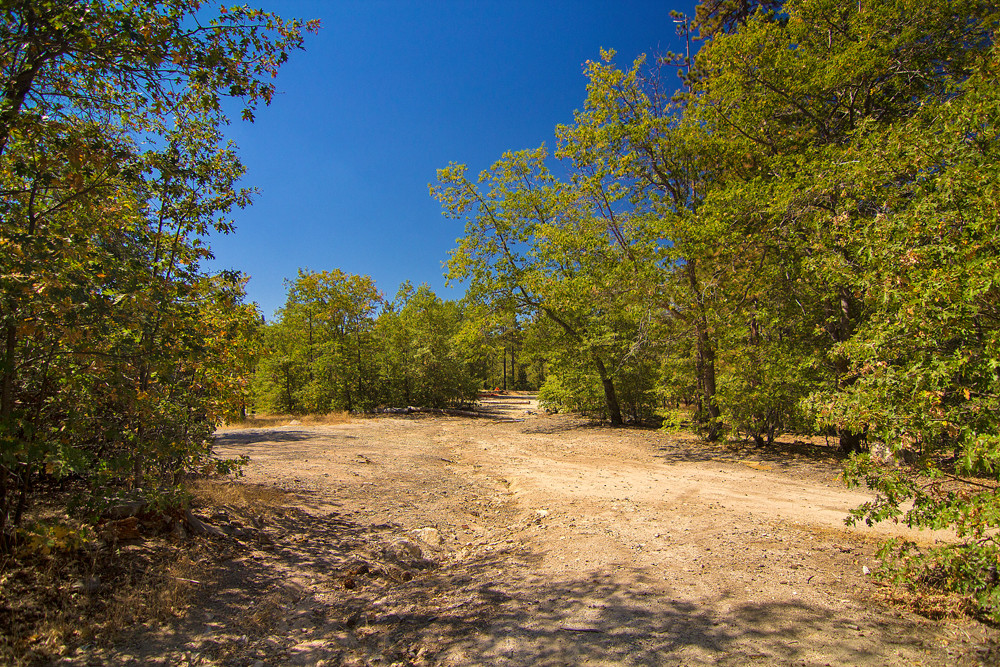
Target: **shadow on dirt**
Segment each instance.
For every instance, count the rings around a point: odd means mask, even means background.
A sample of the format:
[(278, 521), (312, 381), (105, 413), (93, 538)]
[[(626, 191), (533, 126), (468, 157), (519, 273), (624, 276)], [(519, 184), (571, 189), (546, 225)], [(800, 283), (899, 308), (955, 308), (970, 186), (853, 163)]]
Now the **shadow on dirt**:
[(611, 430), (608, 426), (599, 422), (576, 416), (559, 415), (555, 416), (540, 415), (531, 420), (530, 424), (521, 429), (526, 434), (544, 434), (549, 435), (564, 434), (576, 431), (591, 431), (601, 429)]
[(227, 447), (250, 444), (256, 444), (266, 442), (281, 443), (305, 441), (315, 437), (315, 433), (303, 430), (265, 429), (241, 430), (219, 432), (215, 434), (215, 445), (219, 447)]
[(712, 443), (692, 438), (678, 438), (658, 448), (657, 457), (671, 463), (719, 461), (744, 462), (748, 460), (763, 462), (775, 467), (788, 469), (804, 464), (823, 464), (833, 466), (840, 466), (845, 458), (833, 444), (828, 446), (798, 441), (776, 441), (770, 445), (759, 446), (742, 441), (730, 441), (718, 443)]
[[(726, 591), (708, 604), (693, 604), (682, 592), (688, 581), (666, 586), (637, 572), (583, 571), (555, 579), (534, 575), (544, 555), (520, 546), (496, 545), (470, 553), (456, 545), (440, 548), (417, 542), (394, 524), (366, 525), (334, 512), (320, 517), (297, 508), (284, 508), (267, 517), (261, 528), (244, 533), (238, 540), (219, 538), (221, 559), (205, 572), (203, 593), (188, 615), (159, 630), (138, 630), (127, 649), (113, 657), (118, 664), (168, 664), (179, 645), (224, 664), (248, 664), (258, 659), (268, 664), (460, 664), (559, 665), (589, 663), (652, 666), (671, 660), (691, 664), (785, 663), (827, 654), (847, 660), (841, 664), (872, 664), (875, 655), (862, 646), (884, 653), (899, 640), (912, 646), (912, 628), (882, 623), (867, 629), (872, 642), (847, 641), (860, 628), (838, 627), (830, 610), (802, 602), (754, 602), (733, 606), (729, 600), (745, 597), (745, 591)], [(398, 548), (403, 540), (418, 547), (416, 553)]]

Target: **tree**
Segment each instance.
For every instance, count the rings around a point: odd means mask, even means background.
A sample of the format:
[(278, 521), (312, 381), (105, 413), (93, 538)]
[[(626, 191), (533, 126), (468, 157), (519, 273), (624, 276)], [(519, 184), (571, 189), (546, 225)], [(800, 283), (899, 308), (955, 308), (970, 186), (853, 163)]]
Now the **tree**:
[(961, 541), (924, 549), (913, 544), (889, 545), (882, 554), (896, 569), (892, 577), (903, 582), (929, 581), (971, 596), (983, 613), (1000, 619), (1000, 585), (995, 573), (1000, 551), (995, 532), (1000, 523), (997, 489), (1000, 482), (1000, 431), (996, 417), (1000, 404), (1000, 271), (1000, 212), (995, 195), (1000, 184), (997, 141), (1000, 130), (1000, 96), (992, 82), (1000, 57), (995, 47), (947, 99), (928, 103), (909, 120), (859, 140), (853, 151), (868, 158), (847, 167), (857, 181), (866, 184), (881, 213), (855, 229), (866, 250), (862, 281), (871, 315), (841, 350), (850, 363), (850, 382), (845, 391), (821, 399), (817, 408), (856, 427), (866, 427), (871, 438), (886, 444), (896, 457), (917, 463), (897, 469), (869, 456), (852, 459), (847, 477), (877, 490), (877, 499), (851, 512), (855, 521), (899, 520), (916, 527), (955, 529)]
[(378, 394), (374, 331), (376, 315), (384, 300), (370, 277), (348, 274), (336, 269), (331, 271), (312, 272), (301, 269), (296, 280), (288, 283), (288, 297), (277, 322), (268, 329), (266, 359), (258, 369), (258, 397), (263, 399), (262, 409), (298, 412), (325, 413), (336, 410), (371, 409), (378, 403)]
[(475, 400), (479, 381), (470, 371), (469, 359), (464, 353), (460, 338), (463, 321), (462, 308), (455, 302), (441, 300), (424, 284), (415, 290), (407, 283), (403, 283), (391, 307), (383, 311), (378, 320), (376, 334), (383, 361), (383, 402), (393, 405), (415, 405), (439, 408)]
[[(627, 71), (613, 65), (614, 52), (604, 51), (600, 62), (588, 62), (588, 95), (584, 111), (576, 113), (574, 125), (559, 127), (560, 155), (572, 160), (581, 180), (603, 206), (604, 220), (613, 231), (624, 220), (634, 229), (628, 245), (645, 249), (639, 257), (630, 258), (631, 283), (645, 286), (644, 305), (647, 323), (666, 326), (682, 338), (690, 337), (692, 346), (678, 339), (679, 349), (695, 353), (698, 417), (710, 440), (721, 435), (721, 413), (718, 401), (716, 364), (721, 268), (740, 259), (735, 247), (727, 243), (727, 229), (701, 210), (706, 194), (725, 166), (712, 139), (698, 124), (685, 121), (686, 97), (665, 94), (657, 72), (645, 70), (645, 57), (639, 57)], [(648, 325), (643, 338), (649, 340)], [(662, 322), (664, 314), (671, 322)]]
[(752, 17), (759, 12), (766, 14), (775, 13), (781, 9), (784, 4), (784, 0), (702, 0), (697, 7), (693, 26), (698, 29), (701, 36), (709, 38), (718, 33), (730, 33), (735, 32)]
[[(852, 511), (853, 521), (902, 520), (912, 526), (956, 529), (961, 541), (924, 550), (909, 544), (883, 549), (891, 577), (913, 585), (934, 584), (969, 594), (984, 613), (1000, 616), (996, 542), (998, 466), (997, 404), (996, 175), (997, 97), (990, 81), (998, 61), (993, 39), (1000, 21), (995, 2), (834, 3), (823, 0), (801, 0), (785, 4), (786, 21), (752, 18), (732, 34), (717, 34), (699, 56), (699, 120), (749, 165), (748, 174), (717, 189), (707, 203), (714, 216), (744, 223), (748, 237), (771, 256), (761, 256), (762, 274), (785, 289), (761, 292), (756, 303), (772, 316), (783, 313), (784, 328), (811, 351), (814, 378), (801, 374), (810, 396), (800, 403), (813, 411), (819, 425), (839, 428), (842, 450), (853, 453), (847, 477), (877, 491), (876, 500)], [(897, 468), (863, 453), (862, 434), (906, 463)]]
[(175, 481), (179, 471), (208, 453), (211, 421), (223, 413), (205, 391), (206, 378), (228, 359), (223, 346), (205, 346), (198, 318), (226, 319), (209, 305), (225, 302), (238, 292), (206, 278), (198, 265), (209, 253), (202, 238), (210, 229), (229, 232), (228, 212), (249, 202), (249, 193), (235, 187), (243, 170), (231, 149), (222, 144), (219, 127), (227, 122), (221, 98), (234, 97), (250, 119), (257, 104), (270, 101), (276, 69), (302, 41), (302, 30), (316, 27), (248, 9), (223, 10), (208, 23), (195, 0), (113, 3), (71, 0), (12, 0), (4, 4), (0, 40), (0, 240), (0, 464), (0, 540), (9, 543), (38, 476), (74, 472), (97, 484), (125, 482), (147, 494)]
[[(839, 351), (868, 316), (858, 280), (863, 248), (853, 243), (850, 229), (854, 218), (869, 218), (878, 212), (837, 166), (852, 158), (844, 152), (854, 136), (908, 117), (924, 102), (946, 96), (950, 81), (965, 76), (975, 53), (989, 43), (992, 7), (973, 0), (956, 9), (953, 2), (856, 6), (820, 0), (803, 0), (785, 4), (786, 20), (774, 21), (758, 14), (732, 34), (718, 34), (699, 54), (695, 117), (716, 136), (739, 169), (707, 199), (708, 212), (743, 230), (745, 236), (761, 255), (761, 274), (779, 278), (784, 289), (762, 292), (754, 302), (769, 319), (780, 314), (797, 339), (813, 335), (815, 373), (802, 374), (794, 383), (812, 385), (809, 391), (837, 392), (847, 388), (849, 362)], [(842, 422), (824, 424), (840, 431), (843, 451), (861, 450), (863, 433)]]
[[(442, 204), (448, 216), (466, 219), (466, 233), (448, 263), (449, 280), (470, 280), (470, 299), (502, 309), (511, 304), (524, 315), (543, 315), (556, 325), (562, 344), (572, 348), (598, 379), (604, 398), (605, 411), (613, 426), (624, 422), (615, 386), (615, 375), (628, 359), (647, 304), (642, 298), (648, 286), (636, 280), (635, 267), (646, 265), (636, 259), (658, 250), (634, 230), (642, 219), (626, 217), (609, 227), (603, 191), (589, 188), (580, 180), (565, 184), (554, 177), (545, 165), (547, 151), (543, 148), (506, 154), (479, 177), (483, 190), (466, 177), (466, 167), (454, 164), (438, 172), (439, 185), (430, 189)], [(633, 327), (620, 326), (623, 321), (633, 322)]]

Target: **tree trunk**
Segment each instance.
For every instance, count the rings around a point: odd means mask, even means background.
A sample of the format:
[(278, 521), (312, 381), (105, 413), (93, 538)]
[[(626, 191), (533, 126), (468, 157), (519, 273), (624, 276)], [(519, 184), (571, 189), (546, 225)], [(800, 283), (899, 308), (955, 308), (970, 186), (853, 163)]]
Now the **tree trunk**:
[(858, 453), (864, 451), (863, 438), (863, 434), (848, 429), (840, 431), (839, 442), (839, 448), (841, 452), (845, 454)]
[(134, 447), (134, 456), (132, 464), (132, 488), (135, 489), (141, 488), (143, 479), (144, 463), (144, 449), (145, 445), (144, 438), (144, 429), (140, 420), (136, 427), (136, 443)]
[(9, 512), (8, 485), (9, 474), (6, 466), (0, 464), (0, 553), (6, 551), (9, 546), (7, 537), (8, 535), (8, 516)]
[(512, 342), (510, 353), (510, 376), (511, 380), (510, 385), (512, 390), (517, 390), (517, 384), (516, 362), (515, 353), (515, 347)]
[[(850, 338), (852, 326), (853, 299), (846, 289), (841, 288), (839, 296), (838, 311), (839, 318), (832, 337), (838, 343), (846, 341)], [(839, 448), (842, 453), (848, 454), (865, 451), (864, 434), (848, 428), (841, 428), (839, 434)], [(834, 361), (837, 387), (843, 391), (852, 385), (856, 379), (849, 375), (850, 367), (848, 359), (838, 356)]]
[(620, 406), (616, 394), (612, 378), (607, 375), (606, 368), (601, 360), (595, 357), (594, 362), (600, 377), (604, 391), (606, 407), (612, 426), (622, 426), (624, 422), (622, 416)]
[(10, 421), (13, 411), (13, 392), (15, 371), (16, 329), (14, 323), (8, 323), (5, 329), (5, 349), (2, 373), (2, 389), (0, 389), (0, 423), (10, 429)]
[(503, 378), (502, 387), (505, 392), (508, 388), (507, 381), (507, 362), (506, 349), (505, 347), (502, 353), (503, 367)]
[(701, 395), (700, 400), (699, 420), (708, 425), (706, 438), (710, 441), (716, 441), (721, 434), (720, 410), (716, 401), (717, 386), (715, 368), (715, 356), (708, 329), (708, 324), (702, 301), (702, 297), (694, 260), (689, 260), (685, 267), (690, 288), (697, 299), (699, 310), (695, 324), (696, 333), (697, 367), (699, 387)]
[(355, 335), (356, 343), (356, 355), (357, 367), (356, 371), (357, 379), (357, 393), (359, 400), (363, 400), (365, 395), (363, 382), (362, 365), (362, 344), (360, 336), (360, 325)]
[[(13, 395), (15, 367), (14, 358), (16, 347), (16, 330), (13, 323), (8, 323), (5, 328), (4, 335), (4, 342), (5, 352), (3, 361), (2, 376), (0, 383), (0, 427), (7, 432), (2, 434), (6, 438), (12, 438)], [(9, 529), (15, 528), (11, 511), (14, 489), (8, 488), (8, 484), (11, 480), (11, 472), (5, 464), (0, 463), (0, 551), (7, 547), (6, 538)]]
[(283, 371), (285, 382), (285, 388), (287, 411), (291, 413), (294, 412), (293, 399), (291, 388), (291, 376), (288, 368), (284, 368)]
[(714, 441), (718, 439), (721, 434), (720, 410), (716, 401), (717, 386), (715, 368), (715, 355), (706, 331), (699, 324), (697, 345), (699, 382), (702, 394), (702, 404), (701, 417), (707, 424), (707, 440)]

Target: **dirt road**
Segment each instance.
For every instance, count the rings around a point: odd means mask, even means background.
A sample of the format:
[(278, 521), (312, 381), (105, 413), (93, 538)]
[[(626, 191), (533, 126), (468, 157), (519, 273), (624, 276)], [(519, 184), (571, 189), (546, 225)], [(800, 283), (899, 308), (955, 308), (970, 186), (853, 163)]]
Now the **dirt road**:
[(245, 481), (287, 490), (286, 506), (259, 516), (240, 516), (238, 510), (208, 518), (235, 535), (228, 554), (205, 566), (204, 588), (189, 615), (166, 628), (139, 631), (114, 657), (117, 662), (162, 660), (164, 664), (489, 665), (911, 665), (990, 664), (997, 661), (996, 632), (968, 620), (933, 621), (877, 602), (877, 590), (862, 568), (874, 567), (872, 535), (843, 528), (845, 511), (867, 497), (840, 484), (836, 462), (824, 447), (788, 443), (764, 452), (732, 445), (708, 446), (694, 439), (650, 431), (595, 427), (574, 417), (531, 414), (531, 403), (510, 403), (489, 418), (414, 415), (359, 419), (339, 425), (225, 431), (218, 437), (221, 454), (251, 456)]

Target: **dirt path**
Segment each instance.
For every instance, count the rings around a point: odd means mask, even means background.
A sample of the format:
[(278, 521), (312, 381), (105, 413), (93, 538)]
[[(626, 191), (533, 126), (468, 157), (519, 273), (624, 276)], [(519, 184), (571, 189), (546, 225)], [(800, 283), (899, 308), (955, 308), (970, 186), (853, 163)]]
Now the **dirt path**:
[(191, 613), (168, 626), (141, 630), (106, 658), (121, 663), (272, 665), (880, 665), (990, 664), (997, 660), (996, 632), (967, 620), (936, 622), (875, 602), (875, 588), (862, 569), (873, 566), (872, 535), (843, 528), (845, 510), (866, 498), (837, 482), (838, 468), (824, 448), (791, 443), (765, 453), (648, 431), (597, 428), (573, 417), (534, 415), (530, 403), (493, 404), (494, 419), (418, 415), (363, 419), (342, 425), (226, 431), (218, 438), (223, 455), (250, 454), (246, 481), (287, 490), (288, 506), (265, 516), (209, 515), (235, 535), (214, 563), (206, 563), (203, 588)]

